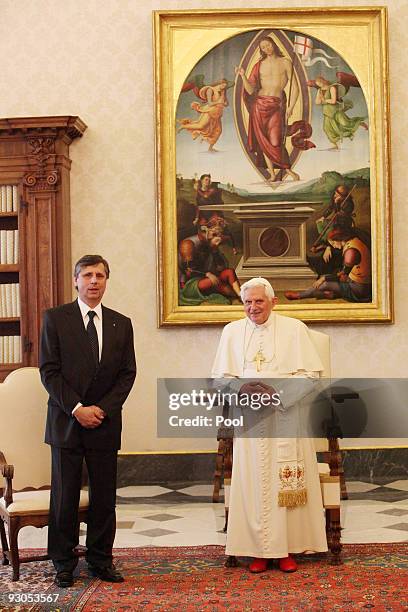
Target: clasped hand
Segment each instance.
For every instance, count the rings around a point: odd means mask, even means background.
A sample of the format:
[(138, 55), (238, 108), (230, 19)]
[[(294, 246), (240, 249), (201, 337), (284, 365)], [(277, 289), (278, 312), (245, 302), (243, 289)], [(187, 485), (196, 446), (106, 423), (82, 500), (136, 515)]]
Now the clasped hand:
[[(263, 396), (263, 400), (262, 405), (265, 407), (269, 405), (273, 406), (277, 405), (274, 402), (274, 395), (276, 398), (276, 390), (271, 386), (264, 383), (260, 380), (257, 380), (246, 383), (240, 387), (239, 395), (245, 394), (249, 396), (256, 395), (260, 396), (261, 395)], [(269, 399), (269, 404), (268, 403), (268, 397)]]
[(100, 426), (103, 421), (105, 417), (105, 412), (99, 407), (95, 405), (89, 406), (82, 406), (78, 407), (74, 414), (75, 417), (82, 427), (89, 429), (92, 429)]

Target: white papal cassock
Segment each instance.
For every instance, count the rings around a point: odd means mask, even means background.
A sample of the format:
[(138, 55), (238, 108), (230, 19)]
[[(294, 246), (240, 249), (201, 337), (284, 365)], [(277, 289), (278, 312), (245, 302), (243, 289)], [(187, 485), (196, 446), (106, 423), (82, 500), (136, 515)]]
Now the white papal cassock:
[[(290, 553), (317, 552), (327, 551), (325, 524), (316, 455), (312, 438), (300, 438), (296, 440), (256, 437), (236, 437), (234, 441), (232, 478), (230, 496), (226, 554), (248, 556), (260, 558), (284, 558)], [(247, 318), (229, 324), (223, 329), (212, 372), (214, 378), (230, 377), (259, 378), (279, 378), (297, 376), (317, 377), (322, 372), (323, 366), (309, 337), (307, 327), (298, 320), (278, 315), (272, 312), (268, 320), (262, 325), (256, 325)], [(294, 507), (283, 507), (278, 504), (278, 496), (280, 488), (278, 466), (287, 452), (293, 452), (293, 444), (304, 466), (307, 495), (307, 504)], [(259, 372), (254, 358), (259, 350), (265, 359)]]

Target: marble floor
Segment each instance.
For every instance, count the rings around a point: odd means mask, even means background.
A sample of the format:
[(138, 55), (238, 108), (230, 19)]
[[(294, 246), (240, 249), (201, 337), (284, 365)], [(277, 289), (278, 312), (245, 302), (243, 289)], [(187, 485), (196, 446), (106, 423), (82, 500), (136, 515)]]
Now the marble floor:
[[(224, 525), (224, 511), (222, 503), (212, 504), (212, 484), (175, 483), (158, 485), (142, 486), (128, 486), (117, 490), (117, 527), (115, 547), (158, 546), (186, 546), (215, 544), (224, 545), (226, 537), (222, 530)], [(342, 502), (342, 543), (349, 543), (408, 542), (408, 480), (391, 480), (387, 483), (383, 478), (381, 482), (348, 481), (347, 486), (349, 499)], [(20, 548), (46, 547), (47, 528), (39, 529), (25, 527), (20, 531), (19, 542)], [(84, 533), (81, 529), (81, 544), (85, 539)]]

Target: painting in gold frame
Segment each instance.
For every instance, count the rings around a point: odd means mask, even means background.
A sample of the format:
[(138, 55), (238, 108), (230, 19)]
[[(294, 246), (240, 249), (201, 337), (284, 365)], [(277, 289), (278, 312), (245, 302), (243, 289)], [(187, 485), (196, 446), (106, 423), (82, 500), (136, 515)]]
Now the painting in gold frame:
[(244, 316), (239, 296), (239, 284), (256, 275), (269, 278), (279, 299), (277, 309), (283, 314), (318, 323), (389, 323), (393, 321), (392, 292), (387, 16), (385, 7), (311, 8), (294, 9), (245, 9), (154, 12), (159, 326), (221, 324)]

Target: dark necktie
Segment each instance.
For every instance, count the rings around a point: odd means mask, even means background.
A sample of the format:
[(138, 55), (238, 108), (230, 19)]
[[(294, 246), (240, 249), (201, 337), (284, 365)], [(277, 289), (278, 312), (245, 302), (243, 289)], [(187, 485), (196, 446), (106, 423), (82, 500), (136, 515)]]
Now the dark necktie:
[(97, 331), (95, 326), (94, 319), (95, 315), (96, 317), (96, 312), (92, 311), (88, 312), (89, 321), (87, 327), (87, 331), (92, 351), (96, 367), (99, 365), (99, 347)]

